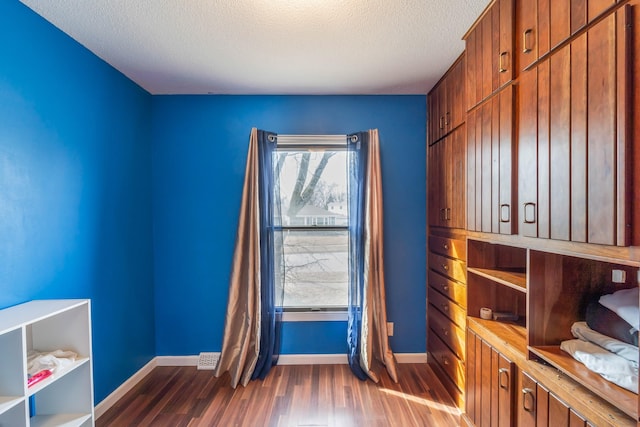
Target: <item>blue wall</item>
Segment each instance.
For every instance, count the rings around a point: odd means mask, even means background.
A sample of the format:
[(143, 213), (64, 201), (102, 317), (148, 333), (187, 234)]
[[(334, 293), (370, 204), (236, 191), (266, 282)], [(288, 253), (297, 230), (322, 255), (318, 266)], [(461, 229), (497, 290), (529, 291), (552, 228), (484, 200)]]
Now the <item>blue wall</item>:
[[(250, 128), (254, 126), (282, 133), (341, 134), (372, 128), (380, 129), (385, 211), (385, 245), (389, 320), (396, 323), (391, 345), (396, 352), (425, 352), (425, 96), (152, 96), (17, 1), (0, 1), (0, 236), (0, 308), (39, 298), (91, 298), (93, 306), (95, 402), (102, 400), (155, 355), (187, 355), (220, 350), (230, 270)], [(285, 324), (284, 354), (345, 352), (344, 322)]]
[(136, 85), (17, 1), (0, 1), (0, 308), (39, 298), (92, 298), (95, 400), (99, 402), (155, 355), (152, 250), (150, 131), (151, 117), (151, 96)]
[[(389, 320), (395, 322), (395, 336), (390, 339), (395, 352), (425, 352), (425, 273), (426, 243), (425, 218), (426, 96), (153, 96), (153, 185), (155, 289), (156, 303), (156, 347), (158, 355), (189, 355), (204, 351), (220, 351), (228, 286), (250, 129), (256, 127), (284, 134), (342, 134), (373, 128), (380, 130), (385, 218), (385, 260)], [(284, 328), (283, 354), (346, 353), (346, 327), (343, 322), (286, 324)]]

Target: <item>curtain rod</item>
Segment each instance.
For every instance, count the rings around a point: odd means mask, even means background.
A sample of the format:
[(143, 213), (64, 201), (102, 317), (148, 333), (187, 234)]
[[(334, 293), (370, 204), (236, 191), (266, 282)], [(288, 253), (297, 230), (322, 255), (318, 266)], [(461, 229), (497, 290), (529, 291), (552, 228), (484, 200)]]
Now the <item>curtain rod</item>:
[(277, 134), (277, 142), (279, 146), (296, 145), (294, 146), (305, 145), (325, 145), (346, 146), (347, 142), (347, 135), (291, 135)]

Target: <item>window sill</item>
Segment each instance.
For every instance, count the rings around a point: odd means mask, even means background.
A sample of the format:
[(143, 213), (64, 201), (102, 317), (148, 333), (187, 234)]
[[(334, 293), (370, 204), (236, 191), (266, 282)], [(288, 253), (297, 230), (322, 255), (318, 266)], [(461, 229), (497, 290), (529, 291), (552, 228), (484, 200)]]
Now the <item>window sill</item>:
[(329, 321), (348, 321), (348, 313), (345, 311), (317, 311), (295, 312), (289, 311), (291, 312), (284, 312), (282, 316), (282, 322), (306, 322)]

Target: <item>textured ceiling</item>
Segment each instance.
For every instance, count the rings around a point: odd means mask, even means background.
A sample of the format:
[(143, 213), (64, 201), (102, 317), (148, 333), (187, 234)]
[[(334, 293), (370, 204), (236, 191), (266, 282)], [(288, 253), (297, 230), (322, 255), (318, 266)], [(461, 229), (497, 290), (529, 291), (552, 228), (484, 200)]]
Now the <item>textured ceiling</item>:
[(465, 47), (461, 37), (488, 4), (487, 0), (105, 0), (20, 0), (25, 4), (151, 93), (159, 94), (425, 94)]

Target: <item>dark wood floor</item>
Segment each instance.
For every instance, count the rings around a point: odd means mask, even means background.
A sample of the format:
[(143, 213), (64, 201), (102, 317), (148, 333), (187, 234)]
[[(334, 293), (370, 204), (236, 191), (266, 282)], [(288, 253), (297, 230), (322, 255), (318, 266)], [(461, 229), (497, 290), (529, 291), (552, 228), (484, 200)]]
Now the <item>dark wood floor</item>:
[(209, 371), (199, 371), (194, 367), (157, 367), (144, 379), (96, 421), (96, 426), (285, 426), (378, 426), (382, 427), (443, 426), (459, 426), (459, 411), (427, 364), (398, 364), (400, 380), (396, 385), (385, 374), (378, 385), (370, 381), (362, 382), (352, 375), (347, 365), (276, 366), (264, 381), (253, 381), (246, 387), (230, 388), (228, 374), (216, 379)]

